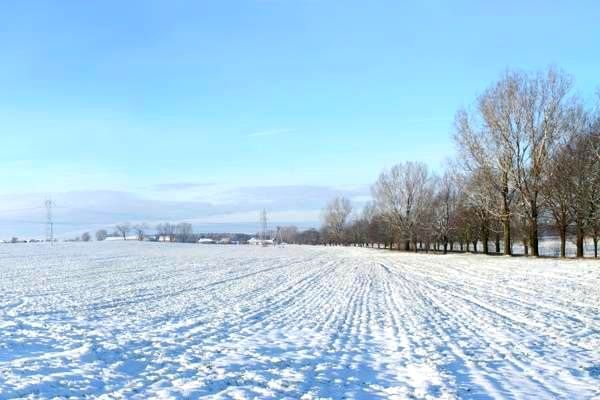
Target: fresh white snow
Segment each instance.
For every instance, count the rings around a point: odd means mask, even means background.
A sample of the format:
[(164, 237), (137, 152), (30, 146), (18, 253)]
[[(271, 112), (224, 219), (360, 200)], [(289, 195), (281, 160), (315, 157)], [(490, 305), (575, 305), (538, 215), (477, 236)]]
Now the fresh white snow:
[(197, 398), (207, 396), (215, 398), (363, 399), (374, 398), (399, 399), (600, 399), (600, 263), (592, 260), (574, 261), (458, 255), (440, 256), (391, 252), (357, 248), (224, 246), (206, 246), (159, 243), (117, 242), (44, 245), (4, 245), (0, 247), (0, 398)]

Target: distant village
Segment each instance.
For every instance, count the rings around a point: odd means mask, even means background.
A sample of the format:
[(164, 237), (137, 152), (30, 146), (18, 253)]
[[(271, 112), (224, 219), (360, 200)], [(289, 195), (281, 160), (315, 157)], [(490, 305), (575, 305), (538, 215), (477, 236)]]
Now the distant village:
[[(276, 243), (275, 239), (268, 238), (264, 238), (241, 233), (217, 233), (195, 234), (191, 237), (184, 240), (176, 235), (147, 234), (142, 237), (135, 235), (127, 235), (124, 237), (116, 233), (106, 233), (102, 230), (96, 233), (96, 241), (100, 242), (129, 241), (162, 242), (185, 243), (211, 244), (230, 245), (272, 245)], [(31, 239), (22, 239), (14, 237), (9, 240), (0, 239), (0, 244), (39, 243), (46, 243), (51, 240)], [(76, 237), (63, 239), (53, 239), (52, 242), (88, 242), (93, 241), (92, 237), (88, 232)]]
[(8, 240), (0, 240), (0, 244), (39, 243), (58, 242), (89, 242), (94, 241), (99, 242), (132, 241), (199, 244), (210, 245), (250, 245), (267, 246), (287, 243), (308, 244), (317, 244), (320, 239), (320, 232), (314, 229), (299, 231), (297, 227), (293, 226), (278, 227), (273, 230), (263, 229), (254, 235), (243, 233), (194, 233), (192, 225), (188, 223), (173, 224), (169, 223), (158, 224), (155, 228), (151, 228), (146, 224), (134, 224), (125, 223), (116, 225), (112, 231), (101, 229), (95, 232), (94, 236), (88, 231), (74, 237), (60, 239), (52, 237), (44, 240), (38, 239), (21, 239), (15, 236)]

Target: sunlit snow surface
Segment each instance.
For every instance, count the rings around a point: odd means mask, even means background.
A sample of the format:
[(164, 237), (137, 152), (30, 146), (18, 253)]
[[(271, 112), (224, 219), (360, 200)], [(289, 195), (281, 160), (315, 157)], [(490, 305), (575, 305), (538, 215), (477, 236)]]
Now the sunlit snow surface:
[(111, 398), (312, 398), (577, 399), (600, 398), (600, 262), (493, 257), (467, 255), (431, 256), (351, 248), (295, 247), (278, 248), (115, 242), (47, 245), (0, 245), (0, 398), (102, 397)]

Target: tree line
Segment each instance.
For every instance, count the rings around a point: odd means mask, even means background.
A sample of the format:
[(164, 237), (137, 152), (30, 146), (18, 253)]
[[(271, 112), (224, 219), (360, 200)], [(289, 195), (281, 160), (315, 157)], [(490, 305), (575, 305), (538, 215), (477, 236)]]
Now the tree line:
[(133, 224), (126, 222), (115, 225), (113, 232), (111, 233), (104, 229), (97, 230), (96, 235), (96, 241), (103, 241), (110, 237), (119, 237), (124, 240), (133, 239), (140, 241), (148, 240), (155, 241), (163, 241), (177, 243), (197, 243), (200, 238), (208, 238), (218, 240), (225, 238), (229, 239), (233, 243), (243, 243), (249, 240), (252, 236), (241, 233), (194, 233), (192, 224), (186, 222), (174, 223), (166, 222), (158, 224), (153, 228), (148, 223), (141, 223)]
[(600, 114), (597, 108), (587, 107), (581, 97), (573, 94), (573, 82), (570, 76), (554, 68), (538, 72), (507, 71), (478, 97), (471, 107), (462, 109), (456, 113), (453, 138), (458, 150), (456, 158), (448, 162), (441, 174), (434, 174), (422, 162), (402, 162), (382, 172), (372, 187), (373, 200), (357, 215), (352, 213), (350, 201), (344, 198), (333, 199), (324, 209), (320, 234), (320, 243), (372, 245), (415, 251), (469, 251), (512, 255), (515, 241), (521, 242), (525, 255), (539, 256), (540, 237), (556, 234), (560, 239), (560, 257), (566, 257), (566, 241), (574, 239), (577, 257), (583, 257), (585, 238), (592, 238), (595, 258), (598, 256), (598, 240), (600, 236)]

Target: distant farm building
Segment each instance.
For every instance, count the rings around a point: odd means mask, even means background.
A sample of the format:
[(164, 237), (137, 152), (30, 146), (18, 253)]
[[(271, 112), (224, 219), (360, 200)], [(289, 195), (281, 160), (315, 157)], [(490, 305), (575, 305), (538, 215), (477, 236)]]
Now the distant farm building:
[[(122, 241), (124, 240), (123, 236), (108, 236), (110, 237), (106, 237), (105, 241)], [(135, 235), (128, 235), (130, 236), (126, 236), (125, 240), (132, 241), (137, 241), (138, 239), (139, 238)]]
[(270, 239), (259, 239), (252, 237), (254, 238), (249, 239), (247, 243), (250, 245), (261, 245), (266, 246), (273, 245), (274, 243), (274, 241)]

